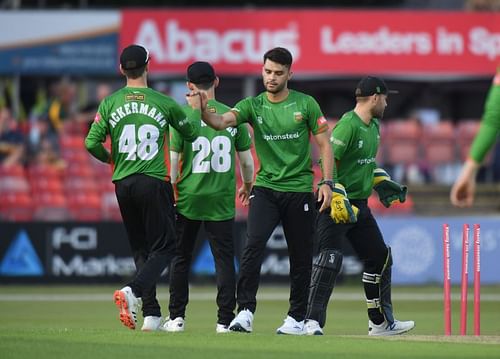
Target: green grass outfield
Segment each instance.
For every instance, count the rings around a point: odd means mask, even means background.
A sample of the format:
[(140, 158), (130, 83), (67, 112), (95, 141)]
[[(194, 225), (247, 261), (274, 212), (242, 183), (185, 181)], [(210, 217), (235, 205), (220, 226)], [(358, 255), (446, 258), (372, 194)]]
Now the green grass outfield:
[[(122, 326), (118, 319), (116, 308), (111, 299), (115, 287), (103, 286), (0, 286), (0, 359), (18, 358), (73, 358), (179, 358), (183, 359), (268, 358), (384, 358), (500, 358), (500, 286), (482, 287), (481, 320), (481, 336), (458, 337), (459, 313), (459, 288), (453, 287), (453, 337), (443, 337), (442, 289), (438, 287), (396, 287), (392, 293), (397, 318), (415, 320), (417, 326), (410, 334), (388, 338), (372, 338), (367, 336), (367, 319), (361, 286), (342, 286), (337, 287), (330, 305), (324, 336), (284, 336), (275, 334), (276, 328), (282, 323), (287, 309), (288, 287), (262, 287), (259, 293), (259, 300), (252, 334), (235, 333), (215, 334), (216, 313), (213, 287), (196, 287), (191, 289), (192, 297), (187, 311), (186, 332), (178, 333), (132, 331)], [(168, 287), (159, 287), (160, 298), (166, 315)], [(472, 333), (472, 298), (469, 297), (469, 320), (468, 333)]]

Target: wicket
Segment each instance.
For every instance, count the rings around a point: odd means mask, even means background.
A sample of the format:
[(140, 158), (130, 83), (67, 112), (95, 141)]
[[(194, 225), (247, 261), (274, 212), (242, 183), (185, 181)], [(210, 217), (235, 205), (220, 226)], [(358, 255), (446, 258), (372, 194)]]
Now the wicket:
[[(444, 331), (447, 336), (452, 335), (451, 322), (451, 285), (450, 262), (450, 245), (449, 224), (443, 224), (443, 247), (444, 291)], [(466, 335), (467, 329), (467, 302), (468, 288), (469, 234), (470, 230), (468, 224), (464, 224), (462, 231), (462, 261), (461, 284), (461, 306), (460, 329), (460, 335)], [(474, 304), (474, 335), (480, 336), (480, 224), (473, 224), (473, 256)]]

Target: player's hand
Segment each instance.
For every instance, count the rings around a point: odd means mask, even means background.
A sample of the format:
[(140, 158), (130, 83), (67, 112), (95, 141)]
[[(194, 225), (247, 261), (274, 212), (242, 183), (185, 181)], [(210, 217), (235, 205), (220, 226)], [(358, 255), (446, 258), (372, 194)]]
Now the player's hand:
[(189, 105), (194, 109), (197, 109), (203, 112), (206, 108), (207, 106), (208, 98), (205, 92), (201, 91), (192, 91), (187, 94), (186, 95), (186, 100)]
[(474, 162), (474, 161), (470, 159), (466, 161), (458, 178), (452, 187), (450, 194), (450, 200), (453, 205), (461, 208), (465, 207), (469, 207), (473, 205), (476, 186), (476, 176), (479, 165)]
[(329, 207), (330, 202), (331, 204), (332, 196), (332, 190), (329, 185), (325, 184), (322, 184), (318, 189), (317, 198), (317, 202), (322, 204), (320, 205), (319, 211), (321, 212)]
[(331, 209), (330, 216), (334, 222), (338, 224), (343, 223), (354, 223), (357, 221), (357, 217), (359, 210), (356, 206), (352, 205), (347, 197), (345, 189), (342, 184), (336, 183), (334, 189), (330, 207)]
[(388, 209), (393, 203), (398, 201), (401, 203), (405, 202), (407, 193), (407, 186), (401, 185), (394, 181), (392, 181), (390, 176), (386, 172), (386, 171), (380, 168), (374, 169), (373, 189), (377, 192), (380, 202)]
[(245, 207), (249, 205), (249, 199), (253, 183), (243, 183), (243, 184), (238, 190), (238, 197), (242, 204)]

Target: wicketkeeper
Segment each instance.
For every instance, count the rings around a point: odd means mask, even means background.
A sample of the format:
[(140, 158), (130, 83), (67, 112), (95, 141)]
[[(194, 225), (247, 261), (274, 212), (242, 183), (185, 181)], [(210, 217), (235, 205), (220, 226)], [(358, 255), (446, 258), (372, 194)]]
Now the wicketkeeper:
[(374, 189), (385, 207), (390, 207), (393, 202), (404, 202), (406, 198), (407, 188), (391, 180), (390, 176), (382, 169), (377, 167), (375, 160), (380, 140), (379, 121), (383, 115), (389, 91), (384, 81), (375, 77), (365, 77), (359, 83), (355, 91), (356, 103), (354, 110), (345, 113), (332, 132), (331, 143), (336, 163), (335, 183), (326, 183), (332, 186), (333, 196), (330, 210), (322, 212), (318, 215), (317, 226), (319, 245), (319, 254), (313, 264), (311, 281), (306, 318), (305, 331), (307, 335), (322, 335), (326, 319), (327, 304), (334, 287), (336, 278), (342, 266), (342, 247), (344, 239), (348, 239), (363, 264), (364, 270), (362, 277), (366, 299), (369, 321), (368, 335), (394, 335), (410, 331), (414, 326), (414, 321), (399, 321), (394, 318), (391, 297), (391, 271), (392, 261), (391, 250), (385, 243), (376, 221), (368, 206), (368, 198)]

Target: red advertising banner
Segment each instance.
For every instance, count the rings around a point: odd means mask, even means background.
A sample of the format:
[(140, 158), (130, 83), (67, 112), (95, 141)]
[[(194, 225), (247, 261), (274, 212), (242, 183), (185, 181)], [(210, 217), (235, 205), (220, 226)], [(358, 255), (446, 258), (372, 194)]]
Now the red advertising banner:
[(150, 72), (179, 74), (184, 72), (187, 65), (193, 61), (202, 60), (211, 62), (220, 74), (260, 74), (263, 53), (272, 47), (281, 46), (288, 48), (294, 56), (293, 70), (296, 74), (313, 76), (336, 75), (351, 75), (368, 73), (410, 75), (408, 76), (435, 75), (453, 76), (458, 75), (491, 76), (500, 62), (500, 13), (481, 13), (426, 11), (350, 11), (328, 10), (196, 10), (123, 10), (120, 34), (120, 49), (131, 43), (142, 44), (148, 48), (152, 58)]

